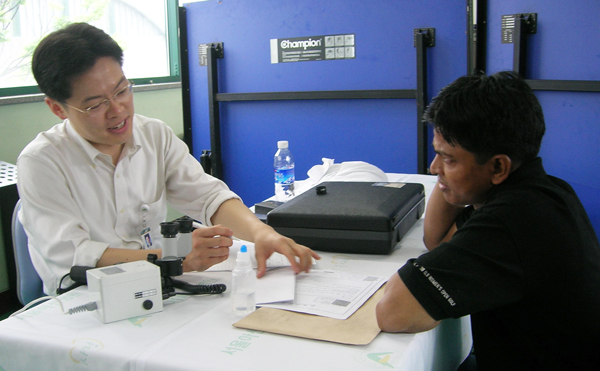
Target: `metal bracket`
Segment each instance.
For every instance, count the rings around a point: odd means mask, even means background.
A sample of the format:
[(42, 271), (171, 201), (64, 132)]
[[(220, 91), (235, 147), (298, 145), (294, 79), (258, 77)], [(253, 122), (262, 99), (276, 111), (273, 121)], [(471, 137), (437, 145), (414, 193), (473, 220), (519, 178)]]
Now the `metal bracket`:
[(214, 48), (215, 54), (213, 55), (217, 58), (224, 58), (224, 49), (222, 41), (217, 43), (213, 43), (212, 42), (211, 47)]
[(520, 14), (520, 18), (525, 20), (526, 32), (529, 34), (536, 34), (537, 32), (537, 13), (523, 13), (525, 14)]
[(414, 42), (414, 46), (416, 47), (416, 40), (417, 34), (421, 33), (425, 35), (424, 40), (424, 42), (426, 47), (431, 47), (435, 46), (435, 28), (418, 28), (414, 30), (413, 38)]

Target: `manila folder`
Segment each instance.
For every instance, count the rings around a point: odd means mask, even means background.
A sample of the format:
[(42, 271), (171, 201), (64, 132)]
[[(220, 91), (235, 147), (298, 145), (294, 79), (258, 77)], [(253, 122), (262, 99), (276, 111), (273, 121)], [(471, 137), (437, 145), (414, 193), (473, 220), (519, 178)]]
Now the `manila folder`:
[(377, 303), (383, 295), (383, 286), (351, 316), (347, 319), (343, 320), (265, 307), (258, 308), (256, 311), (232, 325), (235, 327), (254, 330), (318, 340), (354, 345), (367, 345), (379, 334), (380, 330), (377, 324), (375, 309)]

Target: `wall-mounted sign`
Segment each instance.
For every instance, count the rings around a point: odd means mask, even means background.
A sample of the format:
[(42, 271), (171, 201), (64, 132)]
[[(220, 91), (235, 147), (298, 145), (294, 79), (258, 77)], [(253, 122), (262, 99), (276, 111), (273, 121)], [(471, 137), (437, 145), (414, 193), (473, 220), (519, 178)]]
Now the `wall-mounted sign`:
[(224, 54), (223, 49), (223, 42), (217, 42), (219, 43), (198, 44), (199, 64), (201, 66), (207, 66), (208, 62), (208, 49), (211, 48), (214, 50), (214, 57), (219, 58), (223, 58)]
[(526, 21), (523, 23), (521, 23), (521, 32), (524, 32), (528, 34), (533, 34), (537, 33), (537, 13), (526, 13), (522, 14), (502, 15), (501, 24), (501, 44), (509, 44), (514, 43), (514, 39), (516, 31), (517, 22)]
[(199, 65), (202, 66), (207, 66), (207, 50), (210, 46), (212, 44), (199, 44), (198, 47), (199, 61)]
[(501, 43), (504, 44), (513, 43), (514, 30), (518, 19), (519, 14), (514, 14), (512, 15), (502, 15), (501, 24)]
[(330, 60), (341, 59), (351, 59), (355, 58), (355, 34), (344, 34), (340, 35), (316, 36), (279, 39), (270, 39), (271, 63), (278, 63), (308, 61)]

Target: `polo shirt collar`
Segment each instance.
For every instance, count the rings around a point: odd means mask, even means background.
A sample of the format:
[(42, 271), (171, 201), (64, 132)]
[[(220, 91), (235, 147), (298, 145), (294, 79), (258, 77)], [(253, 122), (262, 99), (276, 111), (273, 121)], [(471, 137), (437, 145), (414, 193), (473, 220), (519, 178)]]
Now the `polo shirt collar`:
[(494, 187), (488, 195), (485, 202), (486, 203), (495, 197), (498, 193), (511, 187), (516, 184), (519, 184), (530, 179), (543, 178), (547, 176), (540, 157), (536, 157), (535, 159), (522, 163), (516, 170), (512, 172), (504, 182)]
[(526, 179), (538, 178), (539, 177), (544, 177), (547, 175), (543, 167), (542, 160), (539, 156), (534, 159), (523, 163), (507, 178), (507, 180), (503, 183), (510, 184), (518, 183)]

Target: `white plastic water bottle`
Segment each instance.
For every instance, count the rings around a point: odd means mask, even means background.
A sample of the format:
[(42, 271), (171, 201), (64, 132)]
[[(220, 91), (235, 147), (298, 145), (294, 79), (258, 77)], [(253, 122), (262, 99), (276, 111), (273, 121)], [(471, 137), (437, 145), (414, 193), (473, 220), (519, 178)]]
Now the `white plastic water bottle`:
[(293, 157), (288, 147), (288, 141), (277, 141), (278, 149), (274, 157), (274, 167), (275, 189), (275, 196), (277, 201), (286, 201), (294, 197), (294, 186), (295, 176), (294, 169), (295, 165)]
[(255, 295), (256, 285), (256, 274), (252, 267), (250, 255), (247, 251), (246, 245), (242, 245), (239, 252), (237, 254), (235, 267), (232, 272), (232, 302), (233, 310), (236, 315), (243, 316), (247, 315), (255, 311), (256, 307)]

